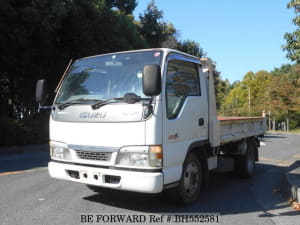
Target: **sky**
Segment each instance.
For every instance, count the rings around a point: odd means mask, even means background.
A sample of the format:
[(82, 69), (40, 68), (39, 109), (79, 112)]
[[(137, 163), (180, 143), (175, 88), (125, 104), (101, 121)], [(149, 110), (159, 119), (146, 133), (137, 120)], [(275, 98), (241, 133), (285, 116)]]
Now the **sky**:
[[(283, 36), (287, 32), (292, 32), (296, 30), (296, 26), (291, 22), (295, 15), (293, 9), (287, 9), (288, 0), (204, 0), (157, 0), (155, 2), (159, 9), (164, 12), (164, 20), (169, 23), (172, 23), (178, 31), (180, 40), (192, 40), (198, 42), (206, 54), (216, 62), (217, 70), (221, 72), (222, 79), (228, 79), (231, 83), (238, 80), (242, 80), (244, 75), (250, 71), (256, 72), (260, 70), (265, 70), (270, 71), (281, 66), (282, 64), (293, 63), (285, 57), (287, 53), (282, 50), (282, 46), (286, 43)], [(138, 5), (134, 12), (135, 18), (138, 19), (139, 14), (144, 12), (150, 0), (138, 0)]]

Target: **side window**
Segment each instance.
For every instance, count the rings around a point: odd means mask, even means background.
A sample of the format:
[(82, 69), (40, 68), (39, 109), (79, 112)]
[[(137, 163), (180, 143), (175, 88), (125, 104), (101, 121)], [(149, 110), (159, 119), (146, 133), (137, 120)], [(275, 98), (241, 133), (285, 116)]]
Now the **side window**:
[(166, 79), (166, 88), (167, 110), (167, 117), (170, 119), (176, 118), (187, 96), (199, 96), (201, 95), (197, 64), (191, 62), (179, 60), (170, 60), (168, 63)]

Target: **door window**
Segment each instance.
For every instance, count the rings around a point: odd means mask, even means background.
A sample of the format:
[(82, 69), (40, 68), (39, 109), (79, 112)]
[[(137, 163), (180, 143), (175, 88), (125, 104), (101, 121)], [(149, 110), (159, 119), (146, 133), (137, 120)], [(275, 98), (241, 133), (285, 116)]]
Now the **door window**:
[(198, 73), (198, 65), (194, 63), (186, 61), (180, 60), (174, 59), (176, 60), (170, 60), (168, 63), (166, 79), (166, 88), (167, 116), (169, 119), (173, 119), (177, 117), (184, 102), (187, 96), (199, 96), (201, 95), (199, 78)]

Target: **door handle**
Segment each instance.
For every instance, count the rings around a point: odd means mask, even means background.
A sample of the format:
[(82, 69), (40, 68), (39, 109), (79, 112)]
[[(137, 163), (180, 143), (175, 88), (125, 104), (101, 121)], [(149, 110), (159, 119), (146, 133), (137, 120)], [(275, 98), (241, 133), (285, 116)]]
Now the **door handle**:
[(199, 126), (203, 126), (204, 124), (204, 118), (199, 118), (198, 123)]

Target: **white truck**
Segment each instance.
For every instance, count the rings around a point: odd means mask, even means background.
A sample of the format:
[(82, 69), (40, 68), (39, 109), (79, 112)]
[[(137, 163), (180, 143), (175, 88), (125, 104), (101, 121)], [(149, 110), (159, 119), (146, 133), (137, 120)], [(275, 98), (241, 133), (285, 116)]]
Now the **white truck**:
[[(195, 202), (200, 194), (201, 188), (207, 184), (210, 171), (224, 167), (233, 169), (242, 177), (249, 177), (253, 175), (255, 163), (258, 159), (259, 136), (265, 134), (265, 119), (259, 117), (235, 118), (217, 118), (212, 62), (208, 59), (200, 59), (185, 53), (170, 49), (161, 48), (122, 52), (100, 55), (79, 59), (68, 67), (57, 88), (54, 102), (51, 107), (50, 124), (50, 150), (51, 160), (48, 165), (50, 176), (54, 178), (83, 183), (95, 191), (110, 189), (148, 193), (159, 193), (165, 191), (179, 203), (188, 204)], [(36, 100), (41, 104), (45, 98), (45, 80), (38, 80), (36, 88)]]

